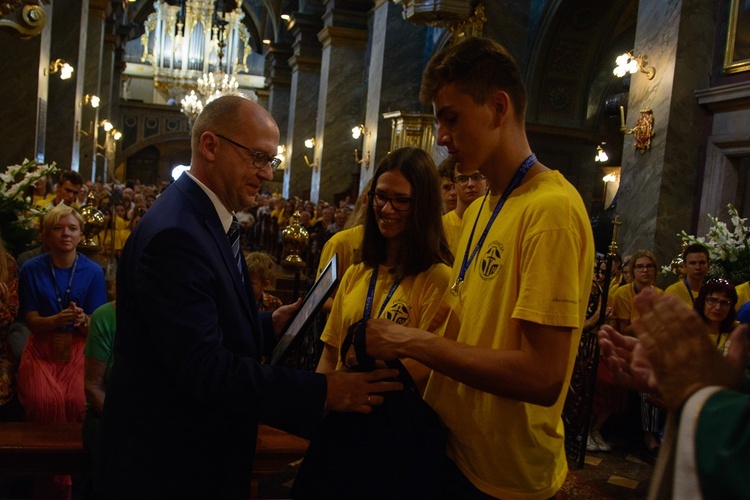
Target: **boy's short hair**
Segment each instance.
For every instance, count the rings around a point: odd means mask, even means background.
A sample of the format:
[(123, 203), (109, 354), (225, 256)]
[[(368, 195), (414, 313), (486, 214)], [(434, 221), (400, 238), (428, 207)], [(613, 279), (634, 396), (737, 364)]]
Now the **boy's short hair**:
[(685, 248), (682, 254), (683, 261), (687, 260), (686, 259), (688, 254), (693, 253), (702, 253), (706, 255), (707, 260), (710, 260), (710, 255), (709, 251), (707, 247), (699, 243), (692, 243)]
[(449, 158), (445, 158), (438, 166), (438, 173), (440, 177), (449, 179), (452, 183), (453, 181), (456, 162)]
[(447, 48), (432, 57), (423, 73), (420, 95), (420, 99), (426, 103), (431, 103), (443, 86), (454, 83), (462, 92), (471, 96), (477, 104), (483, 104), (488, 101), (495, 91), (500, 90), (507, 93), (515, 109), (517, 123), (524, 123), (527, 104), (527, 95), (520, 69), (511, 54), (501, 45), (490, 39), (478, 37), (471, 37)]
[(258, 275), (263, 282), (267, 281), (271, 279), (271, 276), (275, 266), (273, 259), (265, 252), (258, 251), (249, 253), (246, 257), (246, 262), (248, 267), (249, 273)]

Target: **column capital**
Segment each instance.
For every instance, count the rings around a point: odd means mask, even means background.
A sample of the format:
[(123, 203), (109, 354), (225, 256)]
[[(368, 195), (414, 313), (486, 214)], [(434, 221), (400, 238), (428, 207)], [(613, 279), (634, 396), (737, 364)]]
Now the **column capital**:
[(325, 26), (318, 34), (318, 39), (323, 45), (323, 47), (327, 47), (333, 44), (345, 42), (355, 45), (367, 46), (366, 45), (368, 38), (368, 32), (365, 30), (348, 28), (333, 26)]
[(321, 58), (319, 57), (311, 57), (296, 54), (289, 58), (288, 63), (293, 72), (320, 72)]
[(291, 84), (291, 72), (288, 61), (293, 52), (288, 44), (281, 44), (271, 43), (268, 47), (265, 57), (265, 68), (266, 80), (269, 86), (276, 86), (289, 87)]

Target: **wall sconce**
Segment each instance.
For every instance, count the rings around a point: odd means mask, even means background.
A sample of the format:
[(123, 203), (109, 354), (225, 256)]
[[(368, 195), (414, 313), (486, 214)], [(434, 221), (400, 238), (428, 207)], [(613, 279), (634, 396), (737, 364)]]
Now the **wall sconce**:
[(114, 128), (114, 132), (112, 134), (113, 139), (116, 141), (121, 139), (123, 134), (115, 129)]
[(647, 55), (642, 55), (634, 50), (624, 53), (616, 58), (616, 66), (612, 72), (617, 76), (622, 77), (629, 73), (629, 74), (633, 74), (639, 71), (646, 74), (647, 78), (650, 80), (654, 78), (655, 74), (655, 67), (647, 68)]
[[(362, 123), (352, 128), (352, 137), (355, 139), (359, 139), (363, 135), (369, 138), (370, 133)], [(367, 152), (364, 158), (360, 158), (358, 149), (355, 148), (354, 153), (354, 159), (356, 163), (360, 164), (366, 168), (369, 168), (370, 158), (370, 151)]]
[[(90, 135), (92, 131), (91, 130), (87, 131), (81, 129), (80, 122), (81, 121), (77, 121), (76, 126), (76, 136), (79, 141), (82, 135), (88, 136)], [(90, 125), (90, 129), (92, 128)]]
[(352, 138), (354, 139), (358, 139), (363, 135), (369, 137), (370, 134), (362, 123), (352, 128)]
[(49, 68), (45, 68), (44, 73), (46, 75), (50, 75), (55, 73), (60, 72), (60, 79), (64, 80), (71, 79), (74, 69), (72, 66), (62, 59), (58, 59), (49, 64)]
[(283, 20), (289, 22), (291, 20), (291, 16), (288, 14), (281, 14), (280, 17)]
[(89, 104), (94, 108), (98, 108), (98, 107), (100, 103), (100, 99), (97, 95), (86, 94), (83, 98), (83, 99), (80, 105), (82, 107), (87, 104)]
[(635, 139), (634, 149), (639, 149), (641, 154), (645, 153), (645, 149), (650, 149), (652, 138), (655, 134), (653, 125), (654, 123), (653, 111), (648, 106), (644, 109), (640, 110), (641, 116), (637, 119), (635, 128), (628, 130), (625, 124), (624, 111), (624, 107), (620, 105), (620, 114), (621, 120), (620, 131), (627, 135), (634, 135)]
[(608, 156), (601, 146), (600, 144), (598, 147), (597, 145), (597, 154), (595, 157), (595, 161), (603, 163), (609, 160)]
[(104, 119), (98, 124), (103, 127), (106, 132), (111, 132), (114, 128), (113, 124), (106, 119)]
[(366, 168), (366, 169), (369, 168), (370, 160), (371, 158), (370, 151), (367, 151), (365, 156), (364, 158), (360, 158), (358, 149), (354, 149), (354, 159), (356, 163), (360, 164)]
[(279, 168), (284, 169), (285, 168), (284, 163), (286, 160), (285, 156), (286, 150), (285, 145), (278, 145), (277, 148), (277, 152), (276, 157), (280, 159), (282, 163), (281, 164)]
[[(317, 161), (310, 162), (307, 155), (303, 155), (305, 163), (309, 168), (313, 168), (317, 172), (318, 170), (318, 165)], [(309, 138), (304, 141), (305, 148), (312, 149), (315, 147), (315, 138)]]

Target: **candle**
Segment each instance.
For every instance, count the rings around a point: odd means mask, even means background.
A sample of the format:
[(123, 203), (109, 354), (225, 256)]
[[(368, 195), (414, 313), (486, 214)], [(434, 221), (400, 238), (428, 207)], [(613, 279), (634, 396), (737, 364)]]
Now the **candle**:
[(621, 104), (620, 109), (621, 127), (624, 128), (625, 128), (625, 119), (624, 108)]

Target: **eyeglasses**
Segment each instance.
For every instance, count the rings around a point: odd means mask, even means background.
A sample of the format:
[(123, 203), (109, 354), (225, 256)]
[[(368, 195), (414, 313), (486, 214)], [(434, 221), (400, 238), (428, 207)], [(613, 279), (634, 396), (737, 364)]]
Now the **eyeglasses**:
[(408, 197), (389, 197), (381, 193), (372, 190), (369, 195), (375, 208), (383, 209), (389, 201), (394, 211), (406, 211), (411, 208), (412, 198)]
[(477, 172), (469, 176), (465, 175), (458, 175), (454, 177), (454, 182), (462, 186), (467, 184), (469, 180), (471, 180), (476, 183), (481, 181), (485, 179), (486, 177), (480, 173)]
[(220, 134), (214, 134), (218, 137), (227, 141), (235, 146), (250, 152), (253, 158), (252, 161), (253, 166), (258, 169), (263, 169), (266, 165), (270, 163), (272, 171), (276, 171), (282, 162), (281, 158), (269, 156), (267, 153), (257, 151), (238, 143)]
[(709, 307), (713, 307), (717, 305), (719, 305), (723, 308), (729, 308), (732, 304), (733, 303), (729, 300), (724, 300), (713, 297), (706, 297), (705, 302)]
[(655, 264), (638, 264), (634, 266), (635, 269), (639, 271), (647, 270), (651, 270), (655, 268)]

